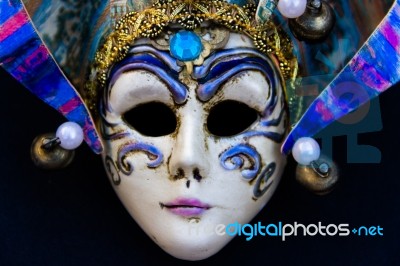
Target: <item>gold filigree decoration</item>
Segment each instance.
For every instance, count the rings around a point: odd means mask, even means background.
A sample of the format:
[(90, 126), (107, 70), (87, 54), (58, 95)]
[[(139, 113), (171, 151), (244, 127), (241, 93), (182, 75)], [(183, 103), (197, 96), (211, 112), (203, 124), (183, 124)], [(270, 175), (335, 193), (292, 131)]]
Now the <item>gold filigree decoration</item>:
[(160, 36), (169, 25), (179, 25), (183, 28), (189, 30), (195, 30), (200, 28), (204, 22), (211, 23), (225, 27), (230, 31), (244, 34), (251, 38), (256, 48), (266, 54), (274, 55), (279, 62), (279, 66), (284, 79), (289, 80), (292, 85), (298, 71), (297, 60), (292, 51), (292, 45), (290, 39), (283, 31), (276, 27), (272, 21), (268, 21), (261, 25), (256, 22), (255, 17), (256, 7), (251, 4), (240, 7), (237, 5), (228, 3), (222, 0), (160, 0), (147, 9), (141, 12), (131, 12), (127, 14), (118, 21), (113, 32), (106, 38), (104, 45), (100, 47), (95, 56), (95, 61), (93, 65), (91, 77), (86, 87), (86, 99), (90, 109), (95, 109), (97, 98), (97, 92), (105, 87), (109, 68), (115, 63), (123, 59), (133, 45), (135, 40), (142, 38), (147, 38), (154, 39)]

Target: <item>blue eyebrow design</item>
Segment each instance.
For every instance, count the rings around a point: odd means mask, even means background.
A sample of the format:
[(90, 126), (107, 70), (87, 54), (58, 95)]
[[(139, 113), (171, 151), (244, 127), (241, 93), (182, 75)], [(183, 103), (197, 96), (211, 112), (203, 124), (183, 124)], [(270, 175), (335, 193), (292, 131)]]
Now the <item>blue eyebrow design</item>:
[[(185, 102), (188, 94), (187, 87), (178, 80), (179, 74), (182, 70), (182, 67), (176, 64), (176, 59), (172, 58), (168, 53), (158, 50), (150, 46), (142, 45), (132, 48), (127, 56), (127, 57), (112, 67), (109, 74), (107, 89), (104, 95), (105, 97), (104, 102), (107, 103), (111, 89), (120, 75), (128, 71), (135, 70), (145, 70), (154, 74), (164, 82), (170, 91), (176, 103), (181, 104)], [(108, 108), (108, 104), (106, 104), (106, 108)]]
[(258, 71), (264, 74), (268, 81), (270, 86), (272, 100), (271, 104), (265, 112), (270, 112), (275, 106), (277, 102), (277, 95), (276, 91), (278, 82), (275, 72), (276, 71), (271, 60), (267, 57), (259, 52), (252, 49), (240, 48), (242, 49), (228, 49), (217, 52), (204, 61), (203, 65), (195, 67), (194, 71), (192, 76), (198, 80), (199, 85), (197, 90), (197, 94), (200, 100), (207, 101), (211, 99), (224, 83), (225, 83), (233, 76), (243, 71), (250, 70)]
[(220, 50), (214, 53), (207, 58), (201, 66), (196, 66), (194, 72), (193, 77), (197, 79), (201, 79), (205, 77), (208, 73), (212, 67), (220, 62), (228, 62), (233, 59), (237, 58), (236, 59), (248, 57), (259, 57), (267, 61), (271, 60), (263, 54), (254, 49), (248, 48), (237, 48), (233, 49)]

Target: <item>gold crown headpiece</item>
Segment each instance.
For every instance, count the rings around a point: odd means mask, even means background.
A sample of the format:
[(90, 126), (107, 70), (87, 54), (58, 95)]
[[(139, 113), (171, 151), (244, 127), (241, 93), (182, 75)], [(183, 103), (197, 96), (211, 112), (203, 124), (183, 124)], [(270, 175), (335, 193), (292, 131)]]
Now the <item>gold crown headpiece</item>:
[(148, 38), (153, 39), (158, 37), (168, 25), (180, 25), (183, 29), (190, 30), (194, 30), (201, 27), (203, 23), (207, 22), (222, 26), (233, 32), (236, 32), (244, 34), (251, 38), (256, 48), (266, 54), (273, 54), (279, 62), (279, 66), (284, 79), (294, 81), (297, 74), (297, 60), (292, 51), (292, 45), (289, 37), (270, 20), (259, 25), (255, 18), (256, 6), (252, 4), (248, 4), (242, 7), (235, 4), (231, 4), (222, 0), (202, 0), (198, 1), (190, 0), (160, 0), (148, 8), (140, 12), (131, 12), (122, 17), (117, 23), (114, 30), (105, 40), (104, 44), (98, 50), (95, 57), (95, 61), (92, 70), (92, 75), (86, 87), (86, 99), (89, 105), (92, 110), (96, 106), (98, 90), (104, 88), (106, 84), (108, 70), (113, 64), (121, 60), (126, 56), (136, 40), (143, 38)]

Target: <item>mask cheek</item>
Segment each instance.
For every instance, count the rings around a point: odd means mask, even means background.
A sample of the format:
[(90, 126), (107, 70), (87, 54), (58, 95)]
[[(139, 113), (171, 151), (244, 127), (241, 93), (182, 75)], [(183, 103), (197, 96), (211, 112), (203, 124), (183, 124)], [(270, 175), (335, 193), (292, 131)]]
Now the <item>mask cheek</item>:
[(231, 182), (244, 183), (242, 190), (247, 192), (244, 196), (255, 201), (263, 200), (265, 193), (272, 195), (274, 189), (279, 182), (284, 167), (286, 163), (286, 158), (280, 152), (280, 145), (262, 136), (259, 136), (246, 140), (238, 138), (236, 141), (228, 141), (222, 142), (219, 148), (220, 152), (218, 158), (218, 167), (221, 174), (229, 178)]
[(283, 98), (281, 98), (274, 110), (268, 117), (261, 118), (260, 122), (254, 127), (255, 136), (249, 139), (249, 143), (255, 147), (257, 147), (257, 151), (260, 156), (262, 165), (257, 177), (255, 180), (253, 193), (254, 197), (267, 202), (274, 192), (283, 174), (286, 163), (286, 156), (280, 152), (282, 142), (287, 134), (287, 114)]
[(267, 202), (274, 192), (276, 188), (279, 183), (285, 167), (286, 163), (286, 157), (280, 153), (280, 145), (270, 140), (264, 139), (262, 140), (255, 140), (251, 142), (253, 145), (257, 145), (258, 149), (262, 162), (262, 166), (258, 175), (254, 181), (253, 194), (255, 199)]
[(106, 143), (103, 155), (104, 164), (107, 158), (111, 159), (114, 163), (121, 176), (128, 177), (133, 177), (147, 171), (152, 172), (159, 168), (165, 168), (167, 159), (168, 159), (171, 153), (172, 143), (171, 137), (167, 136), (159, 137), (147, 137), (143, 136), (131, 129), (125, 129), (127, 130), (117, 131), (111, 134), (108, 134), (104, 141)]
[[(130, 135), (113, 142), (108, 141), (104, 152), (102, 156), (105, 169), (116, 193), (123, 204), (130, 214), (140, 225), (146, 231), (154, 227), (152, 221), (155, 219), (164, 220), (159, 216), (161, 211), (159, 203), (164, 202), (168, 199), (170, 193), (174, 191), (166, 163), (170, 155), (173, 144), (170, 137), (165, 137), (153, 138), (140, 136), (134, 132), (130, 132)], [(149, 210), (150, 210), (154, 215), (149, 218)]]

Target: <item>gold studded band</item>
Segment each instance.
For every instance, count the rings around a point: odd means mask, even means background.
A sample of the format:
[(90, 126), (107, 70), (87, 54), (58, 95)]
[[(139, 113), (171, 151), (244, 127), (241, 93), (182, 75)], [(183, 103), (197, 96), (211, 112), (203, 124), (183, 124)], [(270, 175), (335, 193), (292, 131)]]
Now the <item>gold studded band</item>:
[(276, 55), (283, 78), (293, 82), (297, 74), (297, 60), (292, 51), (292, 45), (290, 39), (283, 31), (276, 27), (272, 21), (268, 21), (261, 25), (257, 24), (255, 17), (256, 7), (251, 4), (240, 7), (234, 4), (230, 4), (222, 0), (160, 0), (147, 9), (141, 12), (131, 12), (122, 17), (115, 27), (115, 29), (106, 39), (95, 55), (95, 61), (92, 68), (92, 80), (89, 80), (86, 87), (85, 96), (90, 109), (94, 109), (96, 105), (98, 92), (104, 88), (106, 83), (108, 70), (113, 64), (123, 59), (133, 45), (135, 40), (142, 38), (155, 38), (159, 36), (168, 25), (180, 25), (183, 29), (193, 30), (201, 27), (204, 22), (212, 23), (225, 27), (231, 31), (241, 33), (246, 35), (252, 39), (256, 48), (266, 54)]

